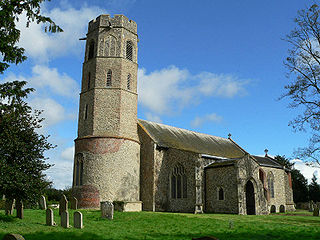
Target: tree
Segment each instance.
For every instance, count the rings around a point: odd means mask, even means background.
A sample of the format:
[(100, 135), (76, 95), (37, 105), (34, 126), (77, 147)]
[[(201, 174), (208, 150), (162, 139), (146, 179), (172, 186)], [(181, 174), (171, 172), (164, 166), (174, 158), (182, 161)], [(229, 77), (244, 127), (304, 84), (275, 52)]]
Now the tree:
[(49, 139), (36, 131), (41, 127), (42, 118), (40, 118), (41, 111), (32, 111), (31, 107), (24, 101), (28, 94), (34, 90), (31, 88), (24, 88), (26, 82), (22, 81), (16, 81), (0, 84), (0, 193), (5, 195), (7, 199), (16, 199), (16, 202), (22, 201), (33, 203), (38, 200), (41, 194), (50, 183), (46, 181), (44, 171), (52, 165), (45, 163), (44, 151), (55, 147), (46, 140)]
[(42, 23), (48, 24), (46, 25), (45, 30), (53, 33), (56, 32), (62, 32), (62, 29), (58, 26), (48, 17), (44, 16), (40, 14), (40, 4), (46, 0), (0, 0), (0, 52), (4, 58), (0, 62), (0, 73), (3, 73), (9, 66), (9, 64), (13, 63), (18, 64), (26, 60), (26, 56), (24, 54), (24, 49), (18, 46), (17, 44), (20, 38), (20, 30), (16, 28), (16, 22), (19, 21), (19, 18), (22, 13), (25, 13), (27, 18), (27, 28), (31, 22)]
[(298, 202), (305, 202), (309, 200), (308, 183), (307, 179), (303, 176), (299, 170), (294, 168), (294, 163), (290, 163), (289, 159), (288, 159), (284, 156), (277, 155), (275, 158), (276, 161), (290, 170), (291, 174), (292, 183), (293, 197), (293, 201), (297, 203)]
[(304, 111), (289, 123), (294, 129), (300, 131), (311, 130), (311, 135), (308, 146), (300, 148), (296, 153), (299, 158), (306, 160), (311, 160), (316, 163), (320, 164), (319, 158), (320, 148), (320, 136), (319, 132), (320, 128), (320, 47), (320, 21), (319, 17), (320, 11), (318, 4), (314, 4), (309, 8), (298, 11), (298, 16), (295, 18), (296, 28), (288, 34), (285, 39), (290, 45), (289, 55), (286, 59), (284, 63), (289, 71), (288, 76), (290, 83), (285, 87), (286, 91), (281, 98), (287, 97), (291, 99), (290, 107), (295, 108), (302, 108)]
[(320, 186), (317, 182), (317, 178), (313, 173), (313, 177), (309, 186), (309, 190), (310, 200), (313, 200), (315, 202), (320, 202)]

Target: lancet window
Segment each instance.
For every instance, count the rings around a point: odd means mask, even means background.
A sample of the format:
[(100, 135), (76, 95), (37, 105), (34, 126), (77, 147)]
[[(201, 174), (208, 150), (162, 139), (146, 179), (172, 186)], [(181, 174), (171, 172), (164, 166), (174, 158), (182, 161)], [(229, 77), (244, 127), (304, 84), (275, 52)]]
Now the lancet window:
[(131, 74), (128, 74), (127, 79), (127, 89), (130, 90), (131, 88)]
[(274, 177), (272, 173), (273, 172), (269, 172), (268, 177), (268, 187), (271, 199), (272, 197), (273, 199), (275, 195), (274, 192)]
[(107, 73), (107, 79), (106, 86), (109, 87), (112, 85), (112, 71), (109, 69)]
[(133, 45), (131, 41), (127, 41), (126, 44), (126, 59), (127, 59), (131, 61), (133, 60)]
[(75, 185), (78, 186), (79, 186), (83, 184), (83, 158), (84, 160), (83, 154), (79, 153), (76, 156), (76, 170), (75, 168), (76, 173), (75, 176), (76, 174)]
[(171, 198), (172, 198), (176, 199), (187, 198), (187, 178), (184, 167), (183, 166), (179, 164), (173, 168), (173, 170), (171, 174)]

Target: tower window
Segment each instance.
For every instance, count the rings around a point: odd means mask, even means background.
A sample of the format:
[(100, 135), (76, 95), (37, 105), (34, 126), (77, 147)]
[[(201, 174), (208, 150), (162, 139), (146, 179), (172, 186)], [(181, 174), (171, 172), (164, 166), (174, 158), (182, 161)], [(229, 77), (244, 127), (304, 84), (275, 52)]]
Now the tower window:
[(88, 116), (88, 104), (85, 105), (84, 114), (84, 120), (86, 120)]
[(108, 70), (107, 75), (107, 79), (106, 86), (108, 87), (112, 85), (112, 71), (110, 70)]
[(218, 193), (218, 199), (220, 200), (224, 200), (224, 193), (223, 188), (220, 187)]
[(93, 40), (92, 40), (89, 45), (89, 47), (88, 60), (94, 57), (94, 53), (95, 45), (94, 47), (95, 44)]
[(173, 170), (171, 176), (171, 197), (176, 199), (187, 198), (187, 179), (184, 167), (181, 165), (177, 165)]
[(78, 186), (82, 185), (83, 183), (83, 160), (84, 158), (82, 153), (78, 153), (75, 158), (76, 165), (75, 174), (75, 185)]
[(128, 74), (127, 79), (127, 89), (130, 90), (131, 88), (131, 74)]
[(126, 44), (126, 59), (130, 60), (131, 62), (133, 59), (133, 46), (131, 41), (127, 41)]
[(88, 91), (90, 89), (91, 81), (91, 74), (89, 71), (88, 75), (87, 88)]

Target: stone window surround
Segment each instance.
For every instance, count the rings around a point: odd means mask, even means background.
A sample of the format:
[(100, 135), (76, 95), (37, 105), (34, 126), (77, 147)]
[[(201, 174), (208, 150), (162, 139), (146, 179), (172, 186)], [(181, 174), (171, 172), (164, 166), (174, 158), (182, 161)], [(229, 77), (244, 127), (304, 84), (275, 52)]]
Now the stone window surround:
[[(185, 170), (185, 169), (182, 164), (176, 164), (172, 169), (171, 173), (169, 177), (170, 177), (169, 181), (170, 181), (169, 187), (170, 195), (171, 199), (178, 199), (176, 200), (183, 199), (187, 199), (187, 190), (188, 192), (187, 183), (187, 176)], [(180, 176), (181, 183), (180, 188), (180, 197), (178, 197), (178, 176)], [(173, 184), (173, 178), (175, 182), (174, 188), (172, 188)]]
[[(217, 187), (217, 200), (220, 201), (224, 201), (226, 199), (225, 196), (225, 189), (224, 191), (223, 187), (219, 186), (221, 187)], [(222, 191), (223, 195), (223, 199), (220, 199), (220, 193), (219, 195), (220, 191), (221, 189), (223, 192)]]

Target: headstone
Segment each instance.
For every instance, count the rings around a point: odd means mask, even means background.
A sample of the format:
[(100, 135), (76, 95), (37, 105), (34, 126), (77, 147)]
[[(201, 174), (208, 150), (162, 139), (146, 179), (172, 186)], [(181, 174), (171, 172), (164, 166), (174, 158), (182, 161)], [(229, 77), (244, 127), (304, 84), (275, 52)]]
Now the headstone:
[(63, 211), (61, 214), (61, 226), (64, 228), (69, 228), (69, 215), (68, 211)]
[(77, 211), (75, 212), (74, 213), (74, 227), (77, 228), (82, 229), (83, 227), (83, 216), (81, 212)]
[(24, 214), (23, 208), (23, 204), (22, 200), (20, 200), (16, 202), (17, 217), (18, 218), (23, 219), (24, 216), (23, 212)]
[(13, 212), (15, 201), (14, 199), (6, 199), (5, 204), (5, 214), (8, 215), (12, 215), (13, 213)]
[(314, 206), (312, 199), (309, 203), (309, 212), (313, 212), (314, 210), (313, 204)]
[(319, 209), (316, 205), (315, 207), (314, 205), (313, 216), (319, 216)]
[(46, 199), (45, 196), (42, 195), (40, 198), (39, 205), (40, 205), (40, 209), (45, 210), (47, 209)]
[(26, 240), (23, 238), (24, 237), (18, 234), (6, 234), (3, 238), (3, 240)]
[(53, 210), (49, 208), (46, 210), (46, 225), (49, 226), (56, 226), (56, 223), (54, 221), (54, 217)]
[(231, 220), (229, 220), (229, 229), (233, 229), (234, 227), (234, 222)]
[(72, 197), (70, 203), (71, 201), (71, 205), (70, 208), (76, 210), (77, 210), (78, 200), (74, 197)]
[(63, 214), (61, 213), (68, 210), (68, 203), (67, 199), (65, 195), (62, 195), (62, 196), (59, 202), (59, 215)]
[(112, 202), (111, 202), (105, 201), (107, 202), (101, 202), (100, 209), (101, 207), (101, 216), (102, 218), (106, 218), (110, 220), (114, 219), (113, 218), (114, 210), (114, 206)]

